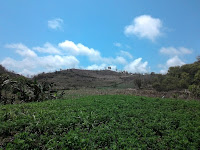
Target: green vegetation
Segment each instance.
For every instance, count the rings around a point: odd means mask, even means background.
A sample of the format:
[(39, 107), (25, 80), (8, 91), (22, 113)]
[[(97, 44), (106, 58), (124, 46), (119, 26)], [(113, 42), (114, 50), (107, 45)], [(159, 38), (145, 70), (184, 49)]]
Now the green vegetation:
[(92, 96), (71, 100), (54, 100), (35, 103), (27, 103), (12, 105), (0, 105), (0, 148), (4, 149), (89, 149), (131, 149), (135, 148), (148, 149), (200, 149), (200, 101), (191, 101), (164, 99), (129, 96), (124, 96), (120, 95), (116, 96), (110, 96)]
[(171, 67), (169, 69), (167, 75), (161, 75), (157, 76), (155, 81), (153, 84), (153, 86), (156, 90), (161, 91), (180, 90), (185, 89), (189, 89), (192, 94), (197, 98), (200, 97), (200, 62), (198, 59), (198, 61), (192, 64), (187, 64), (180, 67), (181, 66)]
[(0, 76), (0, 104), (12, 104), (17, 102), (15, 101), (24, 102), (42, 101), (44, 100), (55, 99), (62, 96), (65, 93), (58, 95), (56, 90), (54, 90), (51, 88), (55, 85), (53, 83), (49, 83), (45, 82), (37, 83), (37, 81), (35, 79), (34, 81), (21, 76), (15, 77), (10, 77), (9, 75), (5, 74), (4, 74)]

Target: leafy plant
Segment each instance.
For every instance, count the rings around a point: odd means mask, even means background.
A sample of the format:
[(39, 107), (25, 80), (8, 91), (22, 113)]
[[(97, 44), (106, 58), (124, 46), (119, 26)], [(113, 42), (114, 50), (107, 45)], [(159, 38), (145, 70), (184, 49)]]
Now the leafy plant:
[(23, 102), (27, 102), (40, 101), (52, 99), (63, 98), (61, 97), (65, 94), (63, 92), (60, 94), (56, 94), (57, 92), (58, 91), (54, 90), (53, 89), (54, 84), (45, 82), (39, 83), (38, 84), (36, 80), (34, 81), (30, 80), (24, 77), (19, 77), (15, 79), (11, 79), (8, 75), (3, 75), (5, 76), (0, 76), (0, 102), (4, 104), (8, 104), (8, 103), (12, 104), (17, 100)]
[(17, 105), (4, 105), (0, 106), (0, 139), (2, 139), (0, 143), (0, 149), (84, 149), (199, 149), (200, 145), (200, 101), (191, 101), (164, 99), (132, 96), (116, 95), (105, 95), (103, 96), (89, 96), (77, 99), (57, 100), (46, 101), (37, 103), (25, 103)]

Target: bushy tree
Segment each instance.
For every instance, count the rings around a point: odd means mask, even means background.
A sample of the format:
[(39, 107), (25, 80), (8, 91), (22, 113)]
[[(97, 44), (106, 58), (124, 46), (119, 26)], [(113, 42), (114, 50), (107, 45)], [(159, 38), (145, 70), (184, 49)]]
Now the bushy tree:
[(200, 96), (199, 91), (200, 93), (200, 60), (199, 62), (200, 55), (197, 59), (198, 61), (191, 64), (186, 64), (182, 66), (170, 67), (167, 74), (166, 75), (162, 75), (162, 77), (158, 76), (153, 84), (153, 88), (154, 88), (159, 91), (179, 90), (184, 89), (189, 89), (192, 93), (194, 95), (197, 97)]
[(140, 76), (138, 77), (134, 80), (134, 84), (140, 89), (142, 85), (142, 80)]
[(189, 89), (194, 96), (196, 97), (200, 97), (200, 70), (195, 74), (193, 84), (189, 86)]
[(189, 91), (196, 97), (200, 97), (200, 85), (193, 85), (195, 84), (189, 86)]
[(167, 74), (172, 77), (174, 77), (179, 78), (181, 74), (180, 66), (176, 66), (174, 67), (170, 67)]
[(196, 84), (200, 84), (200, 70), (195, 74), (194, 79), (194, 83)]

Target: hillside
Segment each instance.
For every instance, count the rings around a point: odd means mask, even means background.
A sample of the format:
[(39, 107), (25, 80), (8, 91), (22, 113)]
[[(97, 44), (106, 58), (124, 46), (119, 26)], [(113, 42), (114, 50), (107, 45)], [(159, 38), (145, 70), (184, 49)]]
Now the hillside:
[(134, 74), (135, 75), (119, 72), (117, 72), (109, 70), (85, 70), (73, 69), (69, 69), (67, 70), (58, 71), (51, 73), (46, 73), (40, 74), (34, 77), (37, 81), (42, 82), (42, 81), (53, 82), (56, 84), (56, 88), (59, 89), (70, 89), (89, 88), (99, 88), (114, 87), (118, 86), (119, 87), (126, 86), (127, 88), (134, 87), (135, 87), (134, 83), (132, 82), (140, 75)]
[(7, 74), (12, 77), (19, 77), (20, 75), (13, 72), (9, 71), (4, 67), (1, 65), (0, 66), (0, 75), (3, 74)]
[[(37, 101), (38, 93), (42, 97), (44, 97), (41, 91), (48, 88), (53, 92), (58, 91), (59, 94), (61, 94), (60, 90), (64, 90), (67, 95), (70, 93), (65, 90), (71, 91), (78, 90), (85, 91), (85, 93), (89, 93), (86, 90), (93, 91), (92, 93), (100, 93), (100, 95), (106, 92), (100, 90), (116, 89), (114, 93), (128, 94), (137, 95), (155, 97), (161, 97), (191, 99), (200, 99), (200, 85), (199, 87), (200, 79), (200, 64), (199, 60), (191, 64), (187, 64), (180, 66), (170, 67), (166, 75), (156, 74), (154, 73), (142, 75), (143, 74), (133, 74), (125, 72), (119, 72), (108, 70), (91, 70), (71, 69), (63, 70), (47, 73), (39, 74), (30, 79), (23, 77), (22, 78), (18, 75), (12, 72), (7, 71), (4, 67), (0, 66), (0, 74), (8, 74), (12, 77), (17, 77), (13, 80), (19, 84), (10, 86), (10, 93), (17, 92), (16, 91), (16, 87), (26, 87), (25, 93), (26, 97), (31, 97)], [(33, 85), (37, 85), (38, 89), (36, 90)], [(53, 96), (58, 94), (54, 94), (49, 91)], [(22, 100), (25, 101), (31, 101), (29, 100)], [(10, 103), (13, 100), (9, 100)], [(21, 89), (17, 91), (22, 91)], [(36, 92), (38, 90), (41, 92)], [(16, 99), (15, 93), (14, 94)], [(11, 96), (11, 94), (8, 95)]]

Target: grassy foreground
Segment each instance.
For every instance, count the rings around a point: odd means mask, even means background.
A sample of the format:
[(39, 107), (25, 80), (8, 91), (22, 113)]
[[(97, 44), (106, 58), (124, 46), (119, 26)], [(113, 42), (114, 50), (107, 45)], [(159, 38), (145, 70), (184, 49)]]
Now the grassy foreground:
[(117, 96), (90, 96), (73, 100), (56, 100), (37, 103), (33, 103), (13, 105), (0, 106), (0, 149), (50, 149), (48, 148), (57, 149), (132, 149), (136, 148), (147, 149), (200, 149), (200, 101), (190, 101), (163, 99), (150, 98), (131, 96), (115, 95)]

